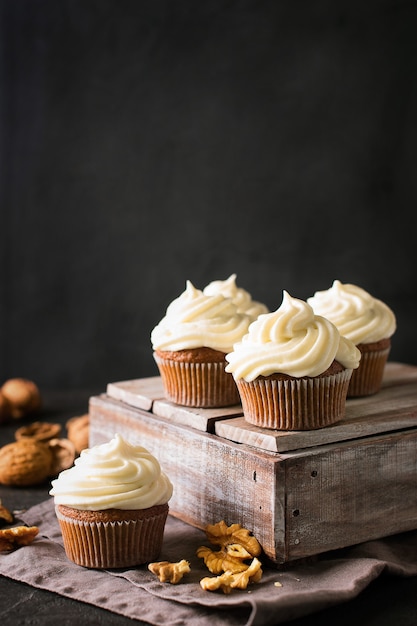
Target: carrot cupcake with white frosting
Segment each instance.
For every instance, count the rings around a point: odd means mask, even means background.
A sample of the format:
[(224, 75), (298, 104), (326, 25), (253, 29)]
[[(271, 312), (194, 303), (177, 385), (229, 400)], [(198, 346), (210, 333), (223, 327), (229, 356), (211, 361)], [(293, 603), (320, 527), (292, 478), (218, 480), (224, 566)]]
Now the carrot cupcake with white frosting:
[(248, 332), (226, 357), (228, 364), (225, 371), (232, 373), (239, 391), (245, 419), (249, 422), (258, 426), (280, 430), (305, 430), (321, 428), (337, 422), (344, 417), (347, 391), (352, 372), (359, 365), (360, 353), (353, 343), (340, 335), (336, 327), (328, 320), (315, 314), (310, 305), (303, 301), (292, 297), (284, 290), (281, 306), (274, 312), (262, 315), (250, 325)]
[(56, 514), (60, 525), (67, 557), (78, 565), (90, 568), (116, 568), (129, 567), (151, 562), (157, 558), (161, 550), (165, 525), (169, 509), (168, 502), (173, 494), (173, 487), (169, 479), (162, 471), (157, 459), (141, 446), (130, 444), (117, 434), (110, 442), (84, 449), (72, 467), (60, 473), (57, 479), (53, 480), (50, 495), (54, 496)]
[(341, 334), (351, 340), (358, 348), (362, 355), (360, 366), (353, 372), (348, 391), (348, 397), (363, 396), (375, 394), (380, 390), (385, 367), (391, 347), (391, 338), (396, 330), (396, 319), (392, 310), (382, 301), (374, 297), (362, 288), (352, 284), (344, 284), (336, 279), (330, 289), (322, 291), (318, 291), (307, 301), (313, 308), (316, 313), (324, 316), (335, 324)]
[(215, 295), (220, 294), (231, 299), (236, 306), (239, 313), (243, 313), (249, 316), (252, 322), (261, 314), (269, 313), (268, 307), (263, 303), (253, 300), (251, 294), (246, 290), (236, 284), (237, 274), (232, 274), (225, 280), (217, 280), (210, 282), (203, 290), (204, 295)]
[(240, 340), (247, 331), (251, 320), (249, 316), (239, 312), (232, 300), (221, 295), (206, 295), (187, 280), (185, 291), (169, 305), (163, 318), (151, 333), (151, 341), (154, 352), (154, 357), (160, 372), (166, 396), (175, 403), (187, 406), (208, 408), (239, 404), (239, 396), (232, 376), (225, 371), (225, 356), (232, 348), (234, 343)]

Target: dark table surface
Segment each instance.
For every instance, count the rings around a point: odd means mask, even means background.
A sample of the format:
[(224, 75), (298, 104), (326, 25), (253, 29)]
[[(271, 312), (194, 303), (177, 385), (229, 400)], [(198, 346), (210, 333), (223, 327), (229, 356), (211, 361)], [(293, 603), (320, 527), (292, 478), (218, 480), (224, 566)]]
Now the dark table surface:
[[(312, 626), (313, 624), (346, 626), (354, 624), (370, 626), (417, 626), (417, 577), (403, 578), (382, 575), (372, 583), (355, 599), (309, 616), (289, 622), (294, 626)], [(83, 603), (0, 576), (0, 622), (2, 626), (17, 625), (58, 624), (62, 626), (76, 623), (107, 626), (127, 626), (132, 623), (145, 624), (84, 603)], [(63, 425), (63, 436), (65, 436), (65, 423), (71, 417), (88, 412), (88, 400), (91, 395), (102, 393), (102, 389), (91, 390), (42, 392), (43, 400), (43, 410), (36, 420), (58, 422)], [(4, 506), (13, 511), (24, 510), (47, 499), (50, 484), (46, 483), (40, 486), (27, 488), (6, 487), (0, 484), (0, 499)], [(32, 422), (34, 418), (26, 418), (18, 422), (0, 425), (0, 447), (14, 440), (14, 433), (19, 426)]]

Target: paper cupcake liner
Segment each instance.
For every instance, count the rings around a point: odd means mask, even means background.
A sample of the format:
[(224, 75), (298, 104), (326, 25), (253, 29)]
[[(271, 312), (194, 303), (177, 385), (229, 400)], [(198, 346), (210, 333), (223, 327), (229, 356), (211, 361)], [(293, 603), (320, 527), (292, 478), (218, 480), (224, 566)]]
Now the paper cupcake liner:
[(233, 376), (225, 371), (226, 362), (199, 363), (176, 361), (162, 358), (154, 353), (154, 357), (159, 369), (167, 398), (177, 404), (193, 407), (208, 408), (230, 406), (240, 403), (239, 394)]
[(358, 397), (372, 395), (376, 393), (380, 390), (383, 378), (385, 366), (388, 359), (391, 346), (382, 349), (374, 350), (370, 349), (362, 350), (360, 344), (358, 347), (361, 352), (361, 359), (358, 367), (353, 371), (347, 394), (348, 397)]
[(336, 374), (322, 377), (279, 380), (272, 377), (259, 378), (251, 382), (236, 380), (240, 395), (245, 419), (250, 423), (260, 427), (279, 430), (309, 430), (321, 428), (335, 423), (344, 417), (347, 391), (352, 372), (350, 368)]
[(164, 531), (168, 510), (168, 505), (154, 507), (157, 513), (148, 517), (148, 510), (144, 509), (144, 517), (136, 519), (115, 521), (88, 521), (78, 520), (62, 513), (57, 505), (56, 513), (60, 526), (67, 557), (76, 564), (89, 568), (105, 569), (130, 567), (151, 562), (157, 559), (161, 551)]

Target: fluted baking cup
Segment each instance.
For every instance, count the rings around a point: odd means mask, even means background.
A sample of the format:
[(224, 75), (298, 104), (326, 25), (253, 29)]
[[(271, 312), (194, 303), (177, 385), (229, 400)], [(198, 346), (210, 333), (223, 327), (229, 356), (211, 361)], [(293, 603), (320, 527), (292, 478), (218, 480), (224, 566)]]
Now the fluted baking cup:
[(239, 404), (240, 400), (238, 391), (233, 376), (225, 371), (226, 361), (201, 363), (187, 362), (165, 359), (154, 353), (154, 357), (159, 369), (165, 392), (168, 399), (177, 404), (191, 407), (210, 408), (229, 406)]
[(245, 419), (250, 423), (260, 427), (279, 430), (309, 430), (321, 428), (332, 424), (342, 419), (345, 413), (347, 391), (352, 372), (350, 368), (336, 374), (314, 378), (297, 378), (281, 379), (273, 376), (264, 378), (260, 377), (251, 382), (241, 379), (236, 381), (240, 396)]
[(372, 395), (376, 393), (380, 390), (383, 378), (385, 366), (391, 349), (391, 340), (385, 340), (385, 346), (381, 348), (373, 348), (373, 345), (379, 344), (360, 344), (357, 346), (361, 353), (361, 359), (358, 368), (353, 371), (348, 390), (347, 397), (356, 397)]
[(89, 568), (105, 569), (129, 567), (151, 562), (158, 558), (162, 547), (164, 530), (168, 512), (168, 504), (154, 506), (141, 512), (135, 511), (132, 519), (116, 519), (106, 520), (106, 511), (79, 511), (69, 507), (55, 506), (56, 513), (60, 526), (67, 557), (76, 564)]

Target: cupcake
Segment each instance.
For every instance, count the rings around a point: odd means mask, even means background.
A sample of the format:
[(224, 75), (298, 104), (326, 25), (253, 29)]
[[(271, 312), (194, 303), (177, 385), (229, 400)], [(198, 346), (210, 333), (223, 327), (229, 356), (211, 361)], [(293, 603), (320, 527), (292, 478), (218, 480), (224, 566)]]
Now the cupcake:
[(225, 356), (232, 348), (234, 343), (240, 340), (247, 331), (251, 320), (245, 313), (239, 313), (232, 300), (221, 295), (206, 295), (187, 280), (185, 291), (168, 306), (165, 316), (151, 332), (151, 339), (154, 357), (158, 367), (167, 398), (180, 405), (205, 408), (230, 406), (239, 403), (239, 395), (232, 375), (225, 371)]
[(325, 427), (338, 421), (344, 417), (347, 390), (353, 369), (358, 367), (361, 354), (351, 341), (341, 336), (336, 327), (328, 320), (315, 314), (310, 305), (303, 301), (292, 297), (284, 290), (281, 306), (274, 312), (262, 315), (250, 325), (248, 332), (226, 357), (228, 364), (225, 370), (232, 374), (238, 387), (245, 419), (256, 426), (280, 430), (309, 430)]
[(76, 564), (89, 568), (121, 568), (130, 567), (153, 561), (159, 556), (162, 546), (164, 530), (169, 508), (168, 504), (174, 488), (167, 476), (163, 473), (157, 460), (144, 447), (131, 445), (118, 434), (109, 442), (83, 450), (72, 467), (61, 472), (53, 482), (50, 495), (54, 496), (56, 514), (59, 522), (67, 557)]
[(362, 356), (359, 367), (353, 372), (348, 391), (348, 397), (366, 396), (377, 393), (380, 389), (386, 364), (391, 346), (391, 338), (396, 329), (396, 318), (391, 309), (382, 301), (375, 298), (363, 289), (351, 284), (343, 284), (336, 279), (328, 290), (316, 292), (313, 297), (307, 300), (317, 314), (324, 316), (335, 324), (341, 334), (352, 341), (360, 351)]
[(269, 313), (269, 310), (265, 304), (253, 300), (251, 294), (243, 288), (237, 286), (236, 282), (237, 274), (232, 274), (229, 278), (223, 281), (219, 280), (211, 281), (203, 290), (204, 295), (215, 295), (220, 294), (231, 299), (236, 306), (239, 313), (245, 313), (253, 322), (261, 314)]

